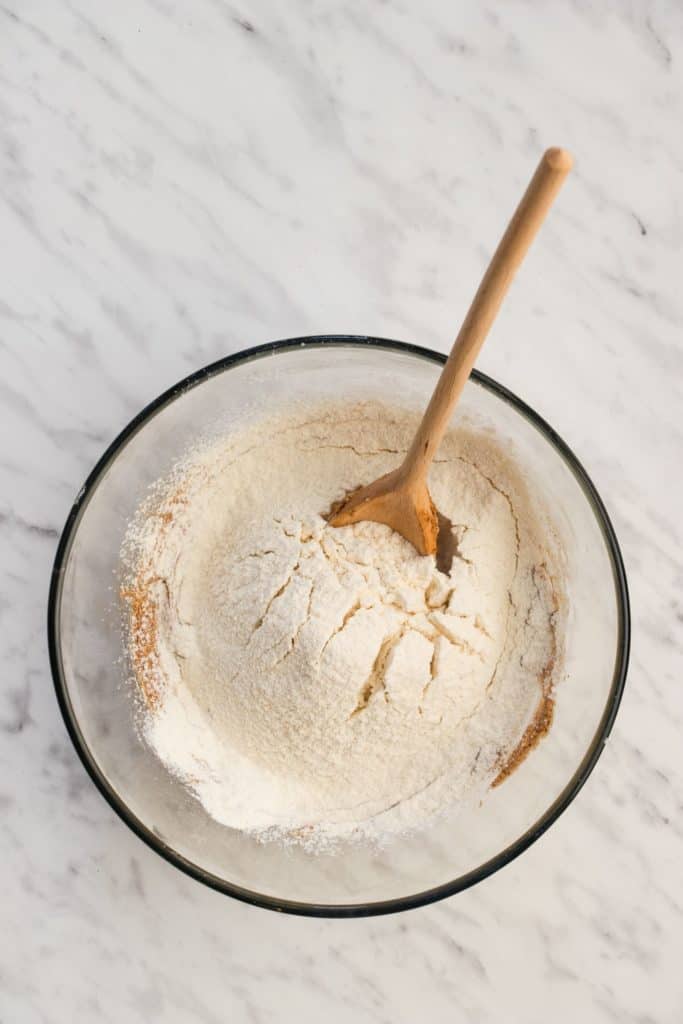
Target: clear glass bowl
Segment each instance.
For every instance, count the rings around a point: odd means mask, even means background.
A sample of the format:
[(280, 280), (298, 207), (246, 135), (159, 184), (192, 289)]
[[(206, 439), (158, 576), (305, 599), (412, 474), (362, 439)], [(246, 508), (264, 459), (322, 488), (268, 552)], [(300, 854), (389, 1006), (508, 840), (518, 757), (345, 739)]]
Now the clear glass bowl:
[(198, 436), (222, 432), (246, 418), (298, 399), (389, 397), (399, 404), (423, 409), (440, 372), (445, 356), (401, 343), (365, 337), (321, 336), (268, 344), (227, 358), (188, 377), (142, 411), (107, 450), (77, 497), (60, 541), (53, 572), (48, 613), (50, 657), (57, 695), (69, 734), (92, 780), (126, 824), (163, 857), (198, 880), (235, 897), (273, 909), (311, 915), (350, 916), (396, 911), (437, 900), (474, 884), (512, 860), (544, 832), (575, 797), (595, 765), (613, 724), (625, 681), (629, 643), (629, 614), (625, 574), (615, 535), (598, 494), (571, 451), (542, 419), (502, 386), (475, 371), (467, 385), (456, 415), (490, 427), (513, 445), (527, 476), (557, 516), (567, 547), (570, 607), (565, 678), (559, 684), (552, 730), (511, 777), (475, 806), (465, 805), (424, 832), (392, 841), (383, 851), (357, 844), (324, 855), (259, 842), (215, 822), (185, 787), (170, 775), (138, 735), (122, 635), (118, 595), (119, 553), (127, 524), (150, 484), (166, 471)]

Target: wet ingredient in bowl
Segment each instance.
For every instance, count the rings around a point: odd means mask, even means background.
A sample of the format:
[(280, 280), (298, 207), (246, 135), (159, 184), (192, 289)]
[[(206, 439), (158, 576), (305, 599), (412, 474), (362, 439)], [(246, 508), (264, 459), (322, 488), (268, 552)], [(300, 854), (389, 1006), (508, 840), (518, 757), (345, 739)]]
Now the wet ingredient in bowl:
[(456, 553), (448, 576), (391, 529), (369, 521), (335, 530), (322, 517), (343, 488), (388, 471), (410, 442), (417, 417), (376, 403), (297, 409), (200, 447), (162, 483), (131, 529), (126, 551), (132, 663), (145, 699), (144, 735), (168, 768), (192, 788), (209, 813), (220, 822), (268, 838), (302, 841), (315, 849), (339, 838), (379, 837), (419, 826), (467, 795), (485, 790), (550, 723), (553, 685), (558, 670), (562, 628), (558, 557), (551, 527), (528, 493), (513, 460), (492, 436), (463, 429), (447, 434), (430, 479), (435, 503), (453, 522)]

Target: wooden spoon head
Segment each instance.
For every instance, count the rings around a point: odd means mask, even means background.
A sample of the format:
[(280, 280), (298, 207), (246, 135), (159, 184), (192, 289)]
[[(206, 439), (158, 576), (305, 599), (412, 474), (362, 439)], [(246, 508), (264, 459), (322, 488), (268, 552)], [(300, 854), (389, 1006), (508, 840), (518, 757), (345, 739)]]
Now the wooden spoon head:
[(438, 515), (426, 485), (422, 482), (408, 482), (403, 478), (399, 469), (389, 473), (370, 484), (355, 490), (333, 508), (327, 520), (334, 527), (344, 526), (361, 521), (372, 521), (385, 524), (400, 534), (412, 544), (421, 555), (436, 554), (439, 529)]

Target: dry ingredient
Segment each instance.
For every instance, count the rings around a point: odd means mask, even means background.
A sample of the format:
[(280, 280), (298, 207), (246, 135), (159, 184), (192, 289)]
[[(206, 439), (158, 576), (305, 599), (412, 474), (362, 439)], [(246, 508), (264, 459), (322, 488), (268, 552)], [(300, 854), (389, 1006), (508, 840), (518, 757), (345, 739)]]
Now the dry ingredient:
[(457, 555), (447, 576), (390, 528), (369, 521), (334, 530), (323, 514), (354, 483), (371, 480), (396, 465), (409, 444), (417, 422), (414, 414), (370, 402), (293, 409), (197, 448), (158, 487), (130, 529), (124, 554), (131, 575), (124, 590), (129, 610), (129, 643), (135, 676), (145, 699), (144, 736), (170, 771), (188, 784), (215, 820), (263, 838), (305, 842), (314, 849), (339, 838), (375, 838), (418, 827), (472, 791), (502, 779), (552, 723), (552, 688), (560, 661), (562, 622), (558, 562), (552, 528), (524, 486), (518, 467), (493, 435), (462, 428), (447, 434), (430, 476), (434, 502), (453, 521)]

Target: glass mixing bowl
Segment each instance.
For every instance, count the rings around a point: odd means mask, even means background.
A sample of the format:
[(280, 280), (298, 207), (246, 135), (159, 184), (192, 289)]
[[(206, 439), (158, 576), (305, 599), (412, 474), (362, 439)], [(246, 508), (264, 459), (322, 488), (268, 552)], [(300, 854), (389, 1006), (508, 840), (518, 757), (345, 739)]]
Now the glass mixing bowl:
[(48, 615), (50, 657), (58, 700), (71, 738), (91, 778), (120, 817), (149, 846), (186, 873), (224, 893), (272, 909), (310, 915), (355, 916), (406, 909), (451, 895), (485, 878), (520, 854), (556, 820), (576, 795), (594, 767), (613, 724), (625, 682), (629, 643), (629, 610), (624, 570), (615, 535), (598, 494), (571, 451), (547, 424), (513, 394), (476, 371), (464, 390), (456, 415), (490, 428), (512, 445), (528, 479), (555, 514), (567, 548), (569, 610), (565, 674), (558, 687), (553, 728), (519, 768), (480, 803), (460, 807), (422, 832), (392, 840), (384, 849), (356, 844), (323, 854), (266, 843), (216, 823), (184, 785), (171, 776), (139, 736), (135, 726), (135, 706), (122, 637), (118, 584), (120, 546), (130, 519), (153, 481), (162, 476), (198, 437), (221, 433), (244, 420), (297, 400), (380, 398), (420, 409), (425, 407), (446, 357), (403, 343), (366, 337), (320, 336), (268, 344), (221, 360), (180, 382), (141, 412), (105, 452), (76, 499), (59, 544), (51, 584)]

